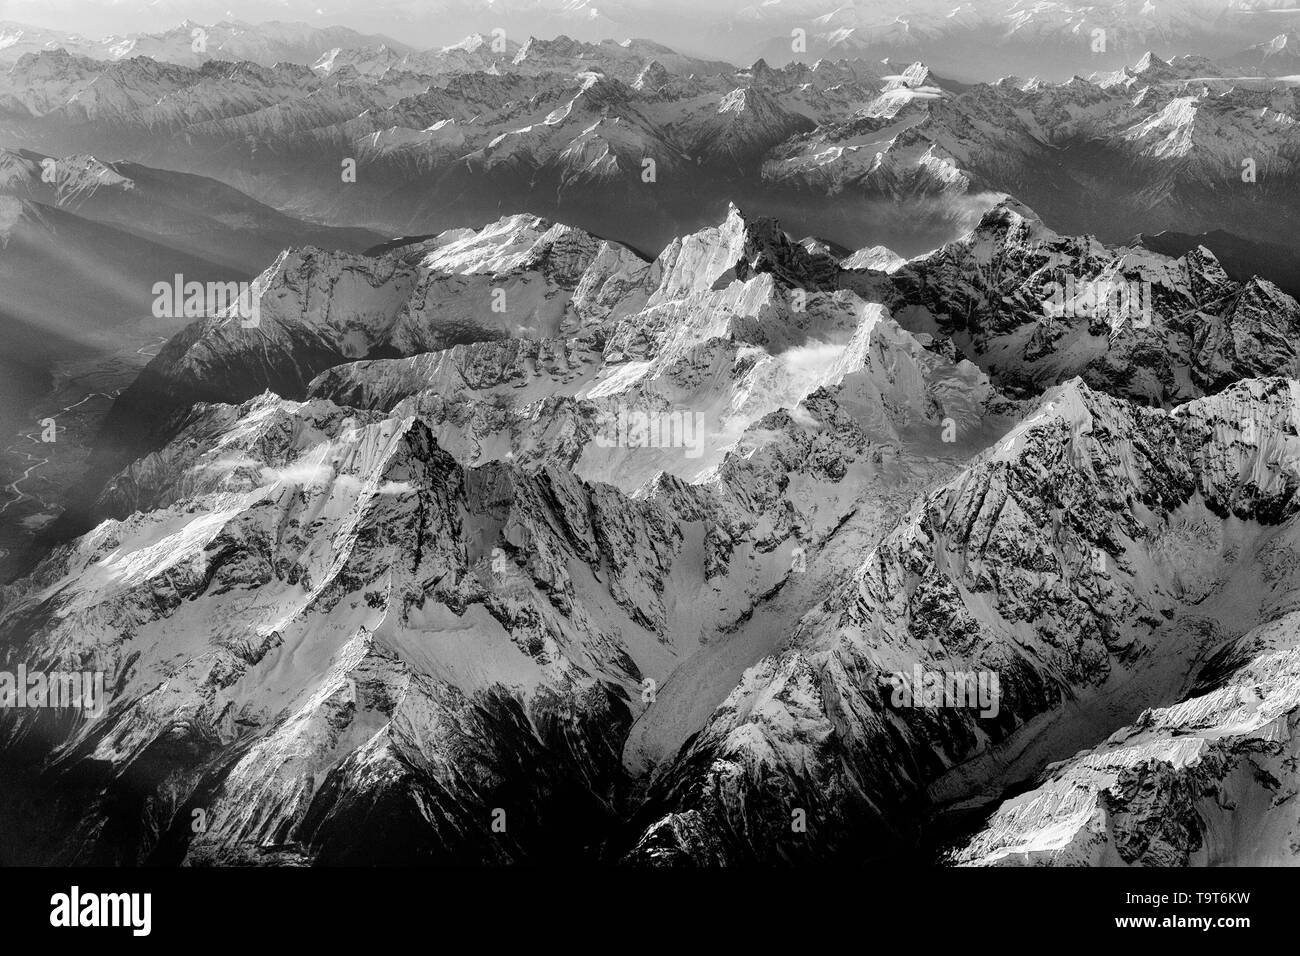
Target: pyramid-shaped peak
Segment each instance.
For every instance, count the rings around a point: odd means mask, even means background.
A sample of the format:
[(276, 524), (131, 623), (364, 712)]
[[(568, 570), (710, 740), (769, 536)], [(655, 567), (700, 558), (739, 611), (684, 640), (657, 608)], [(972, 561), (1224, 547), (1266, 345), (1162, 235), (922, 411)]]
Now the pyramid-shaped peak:
[(1140, 75), (1152, 72), (1160, 72), (1168, 69), (1169, 63), (1163, 60), (1151, 51), (1147, 51), (1139, 60), (1134, 69), (1135, 74)]
[(479, 32), (475, 32), (468, 35), (456, 43), (443, 47), (443, 51), (461, 50), (474, 51), (484, 45), (487, 41), (483, 34)]
[(996, 204), (985, 214), (984, 219), (992, 219), (999, 221), (1014, 217), (1031, 222), (1042, 223), (1041, 217), (1023, 202), (1014, 197), (1007, 195)]
[(927, 65), (921, 61), (917, 61), (910, 64), (907, 68), (903, 70), (902, 75), (909, 85), (919, 85), (925, 82), (930, 75), (930, 71)]
[(980, 238), (992, 236), (1002, 238), (1012, 234), (1031, 240), (1050, 241), (1060, 236), (1044, 224), (1041, 218), (1030, 207), (1008, 194), (984, 213), (976, 227), (960, 242), (967, 243)]
[(647, 62), (631, 85), (633, 89), (639, 90), (660, 88), (672, 80), (672, 75), (658, 59), (652, 59)]

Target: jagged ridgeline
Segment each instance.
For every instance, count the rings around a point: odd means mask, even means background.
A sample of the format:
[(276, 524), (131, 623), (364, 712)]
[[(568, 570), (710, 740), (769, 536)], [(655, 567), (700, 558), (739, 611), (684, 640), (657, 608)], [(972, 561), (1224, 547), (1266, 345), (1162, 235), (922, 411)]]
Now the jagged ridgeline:
[[(122, 160), (96, 191), (121, 197), (115, 177), (157, 180), (185, 173), (231, 183), (275, 209), (309, 210), (312, 221), (402, 235), (429, 234), (513, 211), (547, 217), (651, 251), (724, 216), (729, 198), (754, 213), (779, 216), (789, 229), (855, 249), (883, 243), (910, 257), (965, 232), (1005, 194), (1016, 195), (1060, 229), (1118, 242), (1136, 234), (1225, 232), (1208, 244), (1248, 241), (1272, 249), (1276, 279), (1295, 273), (1296, 159), (1300, 155), (1294, 35), (1252, 48), (1228, 27), (1232, 9), (1214, 21), (1223, 57), (1157, 55), (1185, 29), (1203, 38), (1192, 15), (1166, 23), (1162, 6), (1145, 28), (1114, 28), (1106, 51), (1091, 50), (1077, 23), (1059, 5), (1018, 12), (1007, 40), (1035, 67), (991, 82), (988, 63), (1014, 73), (1019, 58), (962, 19), (934, 13), (935, 62), (886, 17), (879, 40), (859, 44), (851, 26), (830, 31), (829, 43), (810, 37), (816, 56), (750, 56), (735, 63), (683, 54), (653, 41), (587, 42), (481, 34), (425, 53), (360, 37), (283, 37), (272, 31), (258, 44), (222, 25), (211, 29), (209, 56), (173, 34), (105, 47), (76, 38), (11, 37), (12, 67), (0, 74), (0, 113), (13, 139), (56, 165), (39, 195), (75, 211), (93, 183), (85, 174), (88, 153)], [(12, 160), (0, 166), (0, 189), (32, 199)], [(989, 57), (973, 83), (966, 58)], [(972, 36), (941, 38), (952, 29), (976, 29)]]
[(361, 253), (287, 249), (255, 279), (259, 321), (206, 317), (173, 337), (112, 407), (98, 461), (112, 472), (88, 488), (63, 541), (0, 595), (3, 666), (103, 672), (107, 704), (98, 718), (24, 707), (0, 711), (0, 816), (14, 860), (90, 863), (485, 863), (567, 861), (645, 864), (921, 860), (963, 863), (1293, 863), (1296, 693), (1295, 542), (1300, 461), (1295, 366), (1300, 304), (1264, 278), (1232, 276), (1200, 245), (1178, 257), (1053, 232), (1022, 203), (1001, 200), (962, 237), (911, 260), (879, 247), (841, 251), (730, 207), (718, 223), (674, 239), (655, 260), (583, 230), (523, 214)]

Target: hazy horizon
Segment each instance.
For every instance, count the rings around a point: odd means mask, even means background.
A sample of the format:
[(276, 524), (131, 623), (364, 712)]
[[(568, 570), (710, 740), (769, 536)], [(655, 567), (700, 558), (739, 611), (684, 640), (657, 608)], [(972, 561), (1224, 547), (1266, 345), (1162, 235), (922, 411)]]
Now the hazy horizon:
[[(582, 40), (645, 38), (673, 45), (685, 52), (726, 56), (753, 49), (756, 43), (787, 35), (792, 27), (801, 26), (811, 33), (868, 29), (888, 34), (901, 24), (901, 35), (910, 43), (924, 40), (924, 21), (986, 20), (995, 31), (1032, 7), (1044, 6), (1009, 0), (884, 0), (844, 4), (829, 0), (667, 0), (434, 0), (377, 0), (373, 3), (315, 3), (308, 0), (209, 0), (51, 0), (0, 0), (0, 19), (37, 28), (77, 33), (89, 39), (168, 31), (187, 21), (208, 25), (228, 20), (253, 25), (273, 21), (303, 23), (315, 28), (345, 27), (364, 34), (379, 34), (402, 44), (423, 48), (448, 45), (472, 33), (502, 28), (514, 37), (567, 35)], [(1121, 20), (1136, 13), (1172, 29), (1192, 13), (1212, 17), (1222, 12), (1260, 20), (1260, 31), (1294, 28), (1295, 5), (1287, 0), (1177, 0), (1154, 7), (1139, 0), (1113, 0), (1104, 3), (1047, 5), (1058, 14), (1082, 26)]]

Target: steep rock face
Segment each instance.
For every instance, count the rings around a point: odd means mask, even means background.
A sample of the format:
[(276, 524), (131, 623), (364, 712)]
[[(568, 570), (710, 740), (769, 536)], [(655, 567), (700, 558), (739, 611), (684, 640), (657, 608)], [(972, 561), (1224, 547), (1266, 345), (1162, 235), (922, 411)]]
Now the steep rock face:
[[(344, 408), (319, 399), (299, 404), (265, 394), (241, 406), (197, 405), (173, 441), (124, 470), (105, 488), (100, 505), (110, 517), (0, 596), (6, 662), (103, 670), (108, 676), (110, 707), (102, 720), (47, 726), (34, 711), (9, 711), (3, 763), (28, 784), (0, 806), (6, 817), (42, 810), (32, 852), (70, 861), (479, 861), (591, 858), (626, 811), (632, 781), (622, 753), (630, 725), (688, 656), (711, 653), (705, 637), (733, 631), (791, 576), (793, 541), (840, 530), (875, 443), (825, 394), (809, 405), (821, 428), (772, 419), (702, 487), (661, 476), (639, 501), (552, 466), (461, 468), (417, 417)], [(637, 746), (655, 756), (693, 729), (687, 721), (642, 731)], [(205, 831), (190, 830), (194, 809), (204, 812)], [(493, 830), (497, 809), (505, 812), (505, 834)], [(798, 468), (807, 484), (797, 495), (791, 473)]]
[(763, 169), (764, 179), (812, 192), (835, 193), (850, 189), (872, 195), (903, 197), (909, 194), (960, 194), (972, 188), (974, 178), (966, 168), (971, 158), (965, 145), (977, 137), (963, 138), (928, 135), (930, 127), (939, 125), (933, 114), (950, 95), (948, 83), (932, 75), (919, 61), (898, 74), (884, 77), (875, 97), (855, 109), (837, 111), (826, 117), (808, 134), (790, 138), (771, 151)]
[[(627, 811), (633, 776), (678, 748), (772, 635), (806, 611), (838, 560), (881, 532), (920, 476), (943, 474), (1008, 423), (995, 392), (972, 364), (946, 359), (848, 292), (812, 292), (799, 319), (803, 332), (748, 316), (734, 327), (770, 352), (737, 337), (670, 338), (648, 353), (664, 374), (642, 377), (620, 360), (592, 386), (602, 353), (579, 339), (492, 339), (402, 359), (339, 364), (314, 381), (304, 404), (265, 394), (241, 406), (196, 404), (178, 424), (175, 438), (115, 476), (98, 499), (96, 527), (4, 594), (1, 615), (12, 653), (34, 662), (73, 659), (111, 674), (113, 705), (103, 723), (38, 732), (20, 720), (13, 739), (46, 743), (4, 757), (34, 782), (4, 812), (47, 801), (42, 848), (63, 859), (232, 861), (281, 859), (501, 861), (595, 854)], [(262, 328), (313, 332), (337, 351), (370, 349), (406, 316), (391, 303), (417, 301), (418, 264), (454, 254), (470, 277), (539, 266), (524, 248), (510, 252), (466, 234), (351, 263), (325, 280), (311, 258), (277, 268)], [(702, 435), (702, 468), (677, 449), (596, 440), (622, 405), (642, 411), (673, 398), (724, 406), (746, 393), (731, 436)], [(714, 289), (712, 276), (678, 294), (784, 300), (771, 270)], [(802, 374), (791, 343), (833, 330), (844, 339), (841, 357)], [(49, 799), (87, 766), (92, 806)], [(585, 299), (612, 316), (648, 292), (611, 267), (635, 292)], [(170, 351), (187, 362), (224, 341), (211, 327), (201, 340), (181, 339)], [(578, 476), (608, 472), (640, 490), (635, 499)], [(490, 828), (496, 808), (528, 820), (503, 838)], [(950, 447), (937, 438), (947, 416), (972, 426)], [(812, 548), (828, 556), (822, 572), (807, 575), (801, 555)], [(803, 248), (771, 237), (767, 245), (803, 261)], [(684, 463), (703, 479), (693, 486), (671, 476)], [(192, 810), (205, 810), (207, 832), (190, 835)], [(439, 446), (443, 438), (460, 459), (493, 462), (467, 470)], [(60, 838), (64, 810), (85, 822)], [(665, 261), (640, 267), (652, 277), (670, 273)], [(656, 699), (671, 703), (639, 722)], [(683, 276), (710, 272), (677, 262)], [(624, 749), (636, 720), (634, 753)]]
[(1093, 387), (1145, 401), (1166, 404), (1219, 390), (1244, 375), (1284, 374), (1294, 369), (1298, 354), (1291, 343), (1300, 327), (1300, 305), (1265, 279), (1234, 282), (1203, 246), (1177, 259), (1138, 249), (1108, 247), (1091, 237), (1060, 237), (1023, 205), (1009, 200), (992, 209), (969, 235), (895, 269), (886, 280), (873, 271), (845, 271), (839, 281), (869, 299), (885, 301), (904, 326), (917, 331), (943, 332), (1006, 389), (1031, 393), (1078, 374)]
[(841, 267), (850, 270), (872, 269), (885, 272), (894, 272), (905, 263), (905, 259), (886, 247), (878, 245), (859, 250), (840, 260)]
[[(4, 662), (95, 667), (110, 674), (112, 706), (98, 723), (8, 713), (2, 763), (27, 784), (0, 802), (5, 819), (40, 816), (31, 852), (73, 861), (497, 861), (615, 858), (649, 862), (857, 859), (928, 852), (917, 831), (933, 815), (947, 833), (1045, 767), (1207, 684), (1207, 661), (1249, 629), (1294, 610), (1295, 384), (1276, 378), (1229, 384), (1285, 357), (1288, 300), (1265, 282), (1233, 283), (1206, 253), (1174, 259), (1056, 235), (1019, 204), (1004, 203), (967, 238), (893, 269), (845, 269), (831, 244), (794, 239), (733, 207), (720, 224), (674, 241), (654, 263), (583, 232), (525, 215), (389, 245), (367, 257), (291, 249), (258, 279), (258, 324), (232, 314), (199, 321), (170, 344), (115, 414), (143, 422), (174, 413), (149, 452), (111, 477), (93, 506), (89, 529), (0, 596)], [(1150, 327), (1181, 395), (1222, 390), (1169, 412), (1133, 405), (1148, 379), (1109, 375), (1093, 350), (1016, 350), (1047, 284), (1074, 275), (1149, 279), (1161, 311)], [(1149, 859), (1192, 845), (1187, 782), (1161, 768), (1125, 779), (1133, 824), (1117, 824), (1115, 845), (1138, 841), (1165, 804), (1175, 808)], [(974, 707), (905, 706), (890, 684), (915, 671), (997, 676)], [(980, 862), (1041, 842), (1024, 821), (995, 827)], [(1097, 317), (1056, 316), (1080, 342)], [(1029, 402), (1006, 399), (999, 384), (1047, 394)], [(1133, 355), (1122, 322), (1106, 348)], [(1199, 310), (1182, 324), (1166, 316), (1182, 303)]]
[(1192, 366), (1194, 379), (1207, 392), (1217, 391), (1243, 376), (1258, 376), (1294, 371), (1298, 366), (1294, 340), (1300, 326), (1296, 300), (1267, 280), (1255, 277), (1235, 288), (1216, 303), (1215, 314), (1198, 317), (1202, 321), (1192, 328), (1193, 348)]
[(687, 148), (692, 154), (708, 156), (713, 162), (731, 164), (739, 168), (751, 167), (772, 148), (794, 135), (810, 130), (814, 125), (794, 104), (784, 105), (778, 95), (770, 94), (760, 88), (740, 87), (723, 96), (714, 112), (692, 116), (678, 126)]
[(1294, 612), (1253, 630), (1211, 662), (1199, 686), (1177, 704), (1147, 710), (1100, 745), (1047, 768), (1037, 787), (1000, 805), (978, 832), (950, 855), (958, 865), (1294, 866), (1300, 846), (1300, 825), (1295, 804), (1296, 739), (1300, 701), (1296, 652), (1297, 622)]
[(601, 357), (598, 352), (584, 351), (567, 339), (502, 339), (454, 346), (401, 359), (377, 360), (342, 364), (320, 374), (310, 384), (310, 394), (356, 408), (390, 411), (403, 400), (422, 393), (433, 393), (451, 400), (467, 391), (505, 398), (515, 404), (573, 392), (590, 378)]
[(507, 217), (480, 230), (458, 230), (402, 251), (403, 259), (417, 261), (423, 278), (400, 316), (392, 337), (395, 349), (408, 354), (438, 350), (458, 341), (489, 337), (532, 338), (593, 337), (612, 319), (639, 309), (655, 276), (644, 261), (625, 247), (596, 238), (580, 230), (526, 216)]
[(286, 251), (251, 284), (243, 300), (198, 320), (168, 341), (137, 379), (116, 401), (101, 431), (134, 452), (149, 446), (172, 417), (197, 401), (238, 401), (269, 388), (288, 396), (299, 395), (316, 372), (350, 358), (367, 355), (384, 341), (398, 311), (416, 285), (417, 270), (397, 261), (309, 249)]
[[(710, 334), (689, 343), (679, 336), (646, 361), (614, 362), (573, 342), (481, 343), (408, 359), (365, 362), (337, 367), (311, 383), (310, 393), (358, 407), (418, 415), (430, 423), (440, 443), (465, 462), (510, 461), (530, 471), (547, 463), (561, 464), (589, 480), (607, 481), (631, 493), (662, 472), (690, 481), (708, 479), (734, 448), (751, 446), (747, 433), (765, 434), (764, 420), (784, 408), (799, 410), (805, 402), (835, 405), (836, 413), (874, 441), (893, 446), (908, 441), (932, 453), (945, 442), (965, 444), (996, 423), (1000, 397), (973, 364), (953, 361), (927, 348), (897, 325), (879, 306), (820, 296), (809, 297), (808, 320), (835, 319), (812, 330), (833, 336), (825, 342), (809, 334), (807, 345)], [(761, 317), (776, 324), (786, 316), (774, 309)]]
[[(103, 432), (117, 442), (102, 448), (100, 472), (116, 470), (130, 456), (167, 438), (176, 415), (196, 401), (240, 401), (268, 387), (293, 398), (312, 393), (387, 411), (403, 401), (434, 424), (440, 441), (469, 463), (515, 458), (527, 468), (552, 459), (631, 492), (662, 470), (691, 481), (709, 474), (729, 445), (773, 410), (791, 407), (842, 377), (855, 339), (880, 316), (875, 343), (895, 321), (950, 364), (969, 356), (1001, 390), (1029, 395), (1076, 375), (1110, 392), (1158, 403), (1215, 391), (1243, 375), (1281, 373), (1294, 365), (1295, 302), (1263, 280), (1235, 284), (1202, 249), (1177, 259), (1054, 234), (1024, 207), (1008, 200), (963, 239), (889, 270), (841, 267), (829, 248), (795, 242), (770, 219), (747, 217), (733, 205), (720, 225), (674, 240), (652, 264), (616, 244), (526, 215), (390, 246), (364, 257), (308, 249), (287, 251), (253, 283), (254, 319), (228, 312), (200, 320), (170, 343), (116, 403)], [(676, 435), (666, 453), (644, 442), (633, 457), (599, 443), (626, 426), (629, 410), (662, 417), (693, 415), (692, 448)], [(1120, 287), (1128, 298), (1111, 300), (1105, 291)]]
[[(1293, 545), (1297, 504), (1295, 382), (1272, 379), (1247, 383), (1167, 413), (1126, 405), (1073, 383), (1046, 395), (1043, 407), (962, 475), (928, 495), (874, 548), (847, 584), (802, 618), (786, 649), (754, 665), (701, 732), (656, 780), (632, 860), (657, 863), (876, 857), (907, 851), (926, 812), (935, 805), (989, 798), (1074, 742), (1105, 736), (1147, 705), (1175, 699), (1199, 659), (1294, 604), (1297, 569), (1267, 557)], [(997, 694), (910, 706), (896, 694), (893, 674), (995, 674)], [(1271, 568), (1266, 590), (1253, 585), (1262, 564)]]
[(320, 372), (350, 359), (425, 352), (467, 342), (510, 337), (548, 337), (561, 333), (589, 334), (621, 309), (636, 308), (636, 291), (649, 271), (645, 263), (625, 248), (528, 216), (507, 217), (479, 231), (459, 230), (372, 257), (305, 249), (287, 250), (252, 283), (248, 302), (202, 319), (171, 340), (115, 405), (104, 431), (144, 441), (172, 415), (195, 401), (241, 401), (269, 387), (290, 398), (303, 396), (308, 382)]
[[(689, 630), (666, 627), (677, 599), (663, 586), (683, 543), (683, 529), (666, 513), (552, 470), (528, 479), (502, 466), (465, 473), (415, 420), (355, 416), (325, 402), (299, 405), (266, 395), (242, 407), (200, 408), (175, 443), (132, 466), (108, 491), (131, 516), (102, 524), (4, 596), (6, 648), (31, 666), (69, 660), (109, 673), (112, 702), (107, 716), (68, 729), (59, 746), (67, 762), (100, 767), (101, 799), (53, 849), (64, 859), (128, 862), (180, 851), (195, 859), (238, 860), (287, 843), (325, 861), (363, 852), (357, 827), (406, 859), (510, 860), (552, 856), (558, 821), (579, 822), (594, 842), (625, 784), (616, 753), (643, 670), (658, 668)], [(201, 800), (209, 826), (188, 848), (168, 848), (188, 826), (188, 802)], [(11, 742), (37, 732), (27, 713), (8, 712)], [(39, 779), (56, 793), (68, 780), (55, 761)], [(508, 807), (509, 834), (499, 838), (491, 828), (495, 807)]]
[[(471, 463), (515, 457), (525, 468), (553, 459), (631, 492), (662, 469), (690, 481), (707, 474), (730, 444), (766, 415), (842, 378), (855, 341), (881, 315), (874, 342), (896, 321), (950, 363), (967, 354), (1003, 389), (1030, 394), (1076, 375), (1107, 391), (1160, 403), (1216, 390), (1243, 375), (1283, 372), (1295, 362), (1288, 335), (1300, 309), (1264, 279), (1234, 284), (1203, 249), (1177, 259), (1053, 234), (1027, 209), (1008, 200), (965, 238), (889, 271), (842, 268), (828, 250), (793, 242), (772, 220), (748, 218), (733, 205), (723, 223), (676, 240), (650, 265), (618, 245), (528, 216), (507, 217), (480, 230), (457, 230), (391, 248), (370, 259), (291, 250), (258, 280), (260, 319), (255, 329), (224, 316), (203, 321), (172, 342), (117, 404), (110, 422), (124, 432), (155, 426), (193, 400), (238, 401), (268, 386), (293, 397), (310, 393), (385, 411), (410, 398), (406, 411), (428, 417), (443, 444)], [(704, 446), (684, 455), (681, 435), (666, 453), (608, 454), (597, 441), (626, 426), (628, 410), (664, 416), (694, 414)], [(1119, 286), (1129, 298), (1110, 300), (1105, 292)]]
[(590, 480), (608, 481), (630, 493), (662, 471), (690, 481), (707, 477), (744, 433), (777, 409), (794, 407), (823, 388), (833, 389), (848, 415), (879, 442), (897, 443), (898, 428), (927, 429), (936, 440), (946, 417), (975, 420), (994, 393), (972, 365), (924, 348), (921, 341), (902, 331), (882, 307), (833, 288), (837, 269), (830, 254), (807, 251), (766, 219), (750, 220), (734, 207), (721, 225), (674, 242), (638, 280), (658, 281), (646, 297), (644, 285), (627, 295), (620, 286), (599, 339), (590, 335), (528, 343), (476, 343), (441, 353), (339, 366), (312, 382), (310, 393), (363, 407), (419, 414), (432, 424), (441, 443), (464, 461), (510, 460), (528, 469), (555, 460)]

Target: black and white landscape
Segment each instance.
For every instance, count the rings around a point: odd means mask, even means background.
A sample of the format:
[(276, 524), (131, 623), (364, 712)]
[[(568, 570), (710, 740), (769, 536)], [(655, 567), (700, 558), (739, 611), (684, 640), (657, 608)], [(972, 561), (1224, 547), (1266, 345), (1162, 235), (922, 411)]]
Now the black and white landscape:
[(230, 20), (229, 5), (21, 1), (0, 34), (0, 864), (86, 865), (571, 864), (587, 865), (1278, 866), (1300, 863), (1300, 15), (1291, 3), (1217, 0), (672, 2), (379, 4), (332, 17), (286, 2), (292, 21)]

